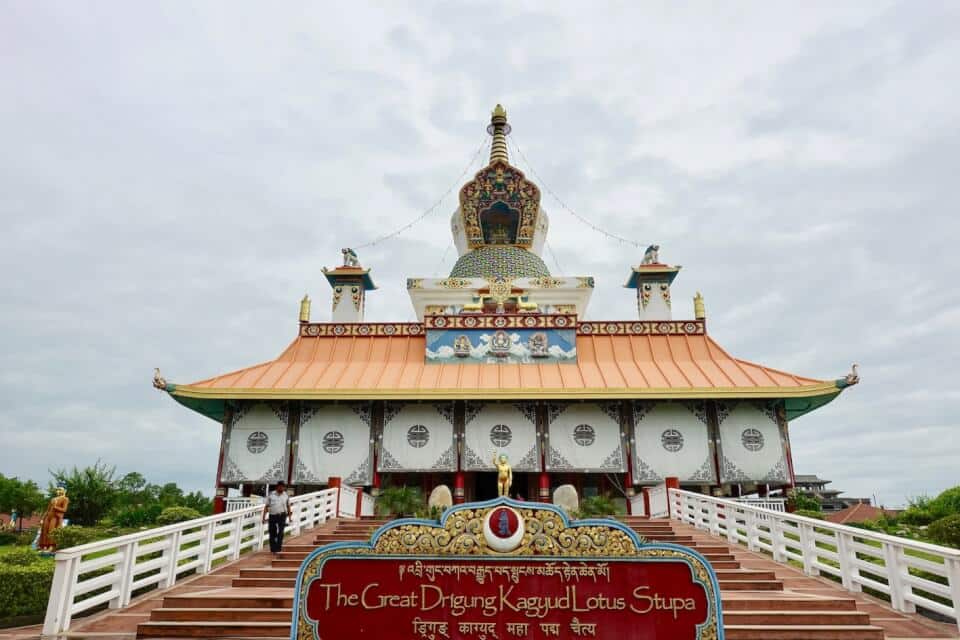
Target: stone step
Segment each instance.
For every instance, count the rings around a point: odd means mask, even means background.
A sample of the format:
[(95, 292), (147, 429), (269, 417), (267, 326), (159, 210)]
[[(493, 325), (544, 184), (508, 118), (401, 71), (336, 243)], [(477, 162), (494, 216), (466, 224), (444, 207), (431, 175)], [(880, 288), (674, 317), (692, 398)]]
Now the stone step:
[(212, 594), (194, 595), (188, 594), (172, 596), (165, 596), (163, 600), (163, 607), (180, 608), (202, 608), (206, 609), (217, 608), (240, 609), (252, 608), (267, 609), (272, 608), (292, 610), (293, 602), (293, 592), (285, 596), (248, 595), (235, 592), (228, 594)]
[(184, 622), (168, 621), (149, 621), (138, 626), (137, 637), (168, 638), (259, 638), (290, 637), (290, 621), (283, 622), (210, 622), (188, 621)]
[(884, 633), (881, 628), (867, 625), (834, 626), (830, 625), (804, 625), (790, 626), (770, 625), (754, 626), (732, 625), (724, 625), (726, 640), (884, 640)]
[(761, 625), (768, 626), (842, 626), (846, 625), (859, 626), (870, 626), (869, 614), (858, 611), (824, 611), (820, 610), (802, 611), (763, 610), (759, 611), (729, 611), (725, 610), (723, 614), (724, 625), (755, 626)]
[(161, 607), (153, 610), (150, 617), (150, 621), (183, 621), (216, 622), (224, 621), (235, 622), (285, 622), (289, 624), (292, 618), (292, 608), (252, 608), (248, 607), (234, 608), (215, 607), (211, 608), (196, 607), (174, 608)]
[(761, 595), (753, 597), (724, 597), (721, 593), (723, 613), (738, 612), (783, 611), (838, 612), (858, 612), (856, 601), (850, 598), (823, 598), (793, 597), (772, 597)]

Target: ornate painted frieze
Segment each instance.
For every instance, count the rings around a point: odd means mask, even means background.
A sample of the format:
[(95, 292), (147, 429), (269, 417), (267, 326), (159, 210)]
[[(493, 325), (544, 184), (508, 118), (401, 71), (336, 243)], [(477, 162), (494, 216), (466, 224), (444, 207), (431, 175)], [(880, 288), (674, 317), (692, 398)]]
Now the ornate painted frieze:
[(705, 323), (701, 320), (689, 320), (685, 321), (610, 321), (580, 322), (577, 328), (578, 334), (583, 335), (702, 335), (706, 334)]
[(300, 326), (300, 336), (305, 337), (345, 337), (368, 336), (419, 336), (424, 334), (423, 324), (419, 323), (305, 323)]
[[(425, 363), (445, 363), (485, 364), (507, 363), (541, 363), (551, 362), (576, 363), (576, 337), (574, 328), (565, 329), (427, 329)], [(442, 316), (431, 319), (441, 321)]]
[(495, 315), (461, 315), (433, 316), (425, 318), (425, 329), (506, 329), (521, 328), (525, 329), (542, 328), (568, 329), (576, 326), (576, 316), (572, 314), (561, 315), (557, 314), (544, 315), (536, 314), (499, 314)]

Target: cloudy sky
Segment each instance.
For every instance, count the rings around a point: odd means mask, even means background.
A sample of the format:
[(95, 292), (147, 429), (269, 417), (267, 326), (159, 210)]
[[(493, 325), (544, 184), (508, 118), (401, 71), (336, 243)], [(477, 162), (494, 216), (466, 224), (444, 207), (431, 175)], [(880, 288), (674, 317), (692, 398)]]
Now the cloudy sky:
[[(960, 3), (871, 1), (862, 3), (616, 3), (495, 3), (388, 3), (390, 8), (350, 4), (224, 2), (172, 3), (0, 1), (0, 269), (0, 472), (48, 481), (47, 469), (98, 460), (210, 493), (214, 480), (220, 426), (181, 407), (149, 386), (155, 365), (172, 381), (187, 382), (275, 357), (295, 334), (299, 298), (308, 291), (322, 320), (329, 290), (319, 270), (338, 262), (340, 246), (358, 246), (415, 218), (453, 187), (484, 141), (490, 109), (499, 101), (507, 107), (516, 143), (539, 175), (552, 225), (546, 262), (555, 274), (597, 276), (589, 318), (635, 318), (635, 299), (621, 285), (641, 252), (593, 232), (568, 213), (547, 191), (596, 224), (644, 244), (661, 243), (661, 258), (685, 266), (673, 289), (675, 316), (690, 317), (694, 291), (704, 292), (712, 335), (737, 356), (814, 377), (839, 378), (859, 361), (863, 382), (833, 404), (792, 424), (796, 471), (821, 474), (852, 495), (877, 495), (888, 504), (959, 484), (957, 347), (960, 310), (957, 203), (960, 198)], [(404, 278), (447, 274), (455, 259), (447, 224), (456, 200), (448, 194), (434, 214), (398, 238), (360, 251), (381, 288), (369, 297), (368, 320), (412, 320)]]

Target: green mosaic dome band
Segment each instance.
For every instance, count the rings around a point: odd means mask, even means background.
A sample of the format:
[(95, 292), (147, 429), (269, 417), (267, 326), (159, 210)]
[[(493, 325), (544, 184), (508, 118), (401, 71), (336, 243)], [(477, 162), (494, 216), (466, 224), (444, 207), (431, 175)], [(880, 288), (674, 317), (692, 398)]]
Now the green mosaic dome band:
[(483, 277), (487, 278), (500, 276), (508, 278), (541, 277), (548, 277), (550, 274), (543, 260), (535, 254), (525, 249), (514, 246), (484, 246), (473, 250), (460, 257), (450, 273), (450, 277), (470, 278), (475, 277)]

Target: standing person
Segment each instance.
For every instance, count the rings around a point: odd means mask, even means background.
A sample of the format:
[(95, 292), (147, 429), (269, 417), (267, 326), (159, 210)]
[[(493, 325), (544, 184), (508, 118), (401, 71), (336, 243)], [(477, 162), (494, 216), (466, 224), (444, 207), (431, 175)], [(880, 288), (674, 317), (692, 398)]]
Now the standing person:
[(268, 528), (271, 553), (275, 555), (281, 551), (282, 547), (285, 525), (288, 517), (292, 519), (292, 514), (288, 495), (285, 490), (285, 483), (281, 481), (275, 484), (275, 490), (267, 495), (265, 502), (263, 514), (263, 521), (269, 521)]

